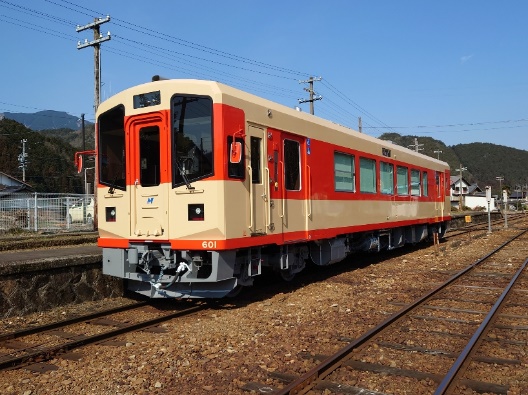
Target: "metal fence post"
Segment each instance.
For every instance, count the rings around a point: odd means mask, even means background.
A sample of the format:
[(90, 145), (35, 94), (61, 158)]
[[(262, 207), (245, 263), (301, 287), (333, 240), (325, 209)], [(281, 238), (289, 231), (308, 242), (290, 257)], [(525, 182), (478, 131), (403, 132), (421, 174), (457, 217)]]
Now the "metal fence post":
[(35, 192), (34, 195), (34, 231), (37, 232), (38, 230), (38, 208), (37, 201), (38, 203), (37, 194), (39, 193)]

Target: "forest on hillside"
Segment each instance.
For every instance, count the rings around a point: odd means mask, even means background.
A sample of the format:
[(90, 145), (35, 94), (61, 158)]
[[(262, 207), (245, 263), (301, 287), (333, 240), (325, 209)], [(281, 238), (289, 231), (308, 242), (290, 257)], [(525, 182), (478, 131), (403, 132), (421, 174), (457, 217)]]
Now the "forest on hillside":
[(64, 193), (82, 193), (84, 183), (82, 175), (78, 174), (74, 164), (74, 155), (77, 149), (62, 139), (48, 136), (32, 131), (16, 121), (4, 118), (0, 123), (0, 171), (21, 180), (23, 176), (18, 158), (22, 151), (22, 140), (27, 140), (25, 144), (27, 155), (25, 177), (26, 182), (37, 192)]
[[(437, 158), (448, 163), (450, 167), (452, 175), (459, 175), (459, 168), (466, 168), (462, 174), (463, 178), (471, 183), (477, 183), (481, 189), (488, 185), (494, 190), (499, 190), (500, 184), (496, 177), (503, 176), (502, 186), (512, 191), (521, 186), (528, 188), (528, 167), (520, 165), (528, 162), (528, 151), (487, 143), (476, 143), (447, 146), (442, 142), (429, 137), (407, 136), (402, 136), (396, 133), (384, 133), (380, 138), (411, 149), (415, 149), (415, 138), (418, 142), (420, 153)], [(435, 151), (442, 151), (436, 154)]]

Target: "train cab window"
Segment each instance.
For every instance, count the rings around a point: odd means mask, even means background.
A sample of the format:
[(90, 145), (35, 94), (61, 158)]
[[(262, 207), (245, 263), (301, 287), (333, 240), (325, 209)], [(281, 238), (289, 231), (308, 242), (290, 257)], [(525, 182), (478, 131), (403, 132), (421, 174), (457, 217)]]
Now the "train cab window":
[(188, 95), (176, 95), (171, 98), (172, 134), (172, 162), (173, 188), (182, 185), (213, 175), (213, 111), (212, 98)]
[(351, 192), (355, 192), (355, 173), (354, 156), (352, 155), (336, 152), (334, 154), (334, 171), (335, 189), (336, 191)]
[[(238, 137), (234, 140), (240, 144), (242, 150), (241, 155), (241, 159), (238, 163), (234, 163), (229, 160), (227, 162), (228, 177), (232, 178), (243, 179), (245, 178), (245, 147), (244, 140)], [(231, 144), (233, 141), (233, 136), (227, 136), (227, 153), (228, 159), (231, 154)]]
[(415, 169), (411, 169), (411, 195), (414, 196), (420, 196), (421, 189), (420, 186), (420, 171)]
[(291, 140), (285, 139), (284, 142), (284, 166), (285, 188), (288, 190), (300, 190), (300, 146), (299, 142)]
[(251, 166), (252, 176), (251, 180), (253, 184), (261, 184), (262, 180), (261, 179), (261, 153), (262, 139), (257, 137), (251, 136), (250, 139), (250, 160)]
[(158, 126), (153, 126), (149, 127), (141, 128), (139, 135), (140, 171), (140, 186), (147, 187), (156, 186), (160, 184), (160, 132)]
[(422, 174), (422, 195), (425, 197), (429, 196), (428, 195), (428, 174), (425, 170)]
[(126, 160), (125, 139), (124, 120), (125, 112), (123, 106), (118, 106), (100, 115), (98, 119), (98, 153), (97, 157), (99, 161), (99, 179), (100, 183), (114, 189), (126, 190), (126, 184), (125, 180), (126, 170)]
[(403, 166), (397, 166), (397, 195), (408, 195), (409, 193), (408, 176), (408, 168)]
[(389, 163), (384, 162), (380, 162), (380, 189), (382, 194), (392, 195), (394, 192), (394, 165)]
[(376, 161), (372, 159), (364, 158), (360, 158), (360, 192), (365, 193), (376, 193), (376, 187), (377, 183), (376, 174)]

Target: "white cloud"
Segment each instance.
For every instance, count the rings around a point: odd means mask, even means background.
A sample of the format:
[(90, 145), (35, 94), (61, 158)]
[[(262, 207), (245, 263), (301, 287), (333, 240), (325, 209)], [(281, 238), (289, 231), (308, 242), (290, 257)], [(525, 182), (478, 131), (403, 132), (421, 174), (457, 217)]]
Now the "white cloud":
[(464, 64), (470, 60), (473, 56), (473, 54), (469, 55), (466, 55), (461, 57), (460, 59), (460, 63), (463, 64)]

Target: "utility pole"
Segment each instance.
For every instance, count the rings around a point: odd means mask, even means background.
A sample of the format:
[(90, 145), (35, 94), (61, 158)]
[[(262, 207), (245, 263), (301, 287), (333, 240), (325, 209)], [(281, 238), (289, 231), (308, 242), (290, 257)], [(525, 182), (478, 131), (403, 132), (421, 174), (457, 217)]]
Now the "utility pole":
[(25, 144), (27, 143), (27, 139), (23, 139), (22, 141), (21, 139), (22, 147), (22, 154), (19, 154), (18, 159), (20, 165), (17, 167), (22, 168), (23, 175), (23, 179), (24, 183), (26, 181), (25, 172), (27, 164), (26, 159), (28, 156), (28, 155), (25, 150)]
[(310, 99), (298, 99), (299, 104), (303, 103), (310, 102), (310, 112), (313, 116), (314, 112), (314, 106), (313, 102), (317, 100), (322, 100), (322, 96), (315, 96), (316, 94), (313, 88), (313, 85), (314, 81), (321, 81), (323, 77), (316, 77), (318, 78), (310, 77), (309, 80), (303, 81), (299, 81), (299, 83), (307, 83), (309, 84), (309, 88), (304, 88), (304, 90), (308, 92), (310, 95)]
[(454, 169), (460, 172), (459, 185), (459, 210), (462, 210), (463, 204), (462, 206), (463, 201), (462, 192), (463, 192), (462, 181), (462, 171), (467, 170), (467, 168), (466, 167), (462, 167), (461, 163), (459, 169)]
[[(498, 180), (500, 184), (500, 194), (503, 194), (502, 193), (502, 182), (504, 179), (504, 177), (502, 176), (498, 176), (497, 175), (496, 180)], [(498, 195), (500, 196), (502, 195), (500, 195)]]
[(94, 33), (94, 40), (89, 42), (86, 38), (83, 44), (78, 40), (77, 49), (82, 49), (90, 46), (94, 47), (94, 86), (95, 84), (94, 93), (94, 112), (97, 111), (98, 106), (100, 103), (100, 93), (101, 83), (100, 79), (101, 75), (100, 56), (100, 44), (111, 39), (110, 31), (104, 37), (100, 32), (100, 25), (110, 21), (110, 15), (105, 18), (95, 18), (93, 22), (83, 26), (77, 26), (76, 32), (80, 32), (88, 29), (92, 29)]
[(81, 127), (82, 133), (83, 147), (83, 151), (86, 151), (86, 147), (85, 130), (85, 115), (83, 112), (81, 115)]
[(444, 152), (440, 150), (434, 150), (434, 154), (435, 153), (437, 154), (437, 158), (439, 161), (439, 155)]
[(362, 118), (360, 117), (358, 117), (358, 129), (359, 133), (362, 133)]
[(415, 144), (410, 145), (407, 147), (414, 147), (415, 152), (418, 152), (423, 150), (423, 148), (419, 148), (425, 144), (418, 144), (418, 139), (416, 138), (414, 139), (415, 143)]

